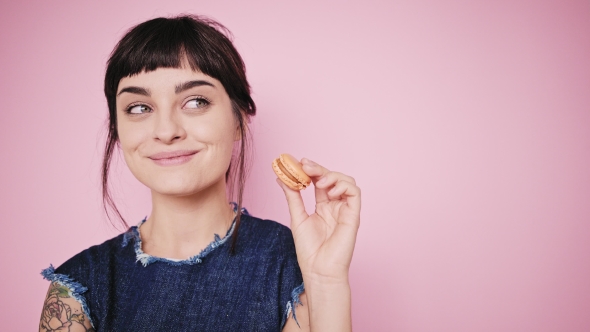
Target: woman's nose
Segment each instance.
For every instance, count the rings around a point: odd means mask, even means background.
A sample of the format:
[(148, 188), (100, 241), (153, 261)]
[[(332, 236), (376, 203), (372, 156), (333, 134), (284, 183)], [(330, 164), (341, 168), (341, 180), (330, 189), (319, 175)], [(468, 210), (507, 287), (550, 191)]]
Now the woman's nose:
[(156, 117), (154, 132), (154, 138), (166, 144), (171, 144), (176, 140), (180, 140), (186, 138), (186, 132), (183, 125), (181, 117), (175, 110), (172, 109), (168, 110), (161, 110)]

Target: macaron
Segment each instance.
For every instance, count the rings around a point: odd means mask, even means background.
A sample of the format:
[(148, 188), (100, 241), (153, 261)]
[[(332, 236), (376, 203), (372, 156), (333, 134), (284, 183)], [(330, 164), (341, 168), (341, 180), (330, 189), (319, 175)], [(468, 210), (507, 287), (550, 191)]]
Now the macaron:
[(311, 182), (311, 178), (302, 170), (302, 165), (296, 158), (291, 155), (285, 153), (280, 155), (277, 159), (273, 160), (272, 167), (278, 178), (290, 188), (294, 190), (300, 190), (304, 189), (309, 186)]

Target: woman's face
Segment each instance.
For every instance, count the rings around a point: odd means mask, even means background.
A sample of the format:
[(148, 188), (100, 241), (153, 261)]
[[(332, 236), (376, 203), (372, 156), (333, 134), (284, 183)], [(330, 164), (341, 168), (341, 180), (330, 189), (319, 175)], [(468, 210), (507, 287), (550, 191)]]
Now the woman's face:
[(138, 180), (154, 191), (162, 194), (183, 196), (197, 193), (223, 181), (231, 159), (232, 149), (234, 141), (240, 138), (237, 122), (233, 114), (230, 99), (223, 86), (218, 80), (184, 66), (183, 68), (160, 68), (154, 71), (123, 78), (119, 83), (116, 100), (117, 108), (117, 127), (120, 143), (127, 165)]

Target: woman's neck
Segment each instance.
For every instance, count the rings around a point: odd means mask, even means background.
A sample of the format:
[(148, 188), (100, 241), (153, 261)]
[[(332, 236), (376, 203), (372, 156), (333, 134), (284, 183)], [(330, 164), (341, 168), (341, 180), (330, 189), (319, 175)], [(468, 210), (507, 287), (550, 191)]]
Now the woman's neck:
[(152, 191), (152, 212), (141, 228), (142, 250), (149, 255), (160, 257), (183, 259), (196, 255), (214, 240), (214, 234), (219, 234), (222, 238), (229, 228), (234, 216), (232, 208), (228, 203), (225, 190), (225, 182), (218, 183), (197, 194), (189, 196), (179, 196), (163, 195)]

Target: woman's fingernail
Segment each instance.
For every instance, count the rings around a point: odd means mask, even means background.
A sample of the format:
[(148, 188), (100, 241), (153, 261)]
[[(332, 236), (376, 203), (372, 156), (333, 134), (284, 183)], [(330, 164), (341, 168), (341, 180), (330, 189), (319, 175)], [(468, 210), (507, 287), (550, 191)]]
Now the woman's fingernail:
[(323, 178), (321, 178), (317, 183), (317, 185), (322, 185), (327, 181), (325, 177)]

